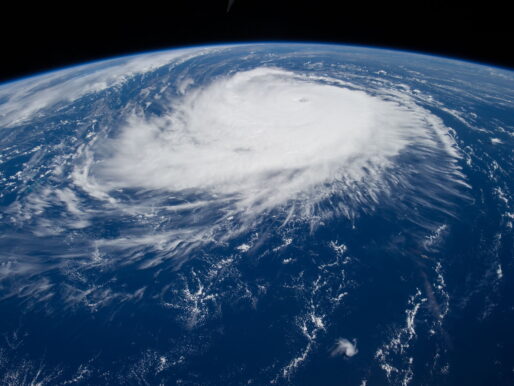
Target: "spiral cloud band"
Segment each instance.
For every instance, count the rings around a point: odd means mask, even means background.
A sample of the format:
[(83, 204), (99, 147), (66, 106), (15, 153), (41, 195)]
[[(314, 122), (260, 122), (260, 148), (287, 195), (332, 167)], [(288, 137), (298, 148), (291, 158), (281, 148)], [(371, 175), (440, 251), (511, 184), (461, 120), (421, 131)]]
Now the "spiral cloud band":
[[(113, 190), (132, 189), (167, 191), (185, 199), (190, 205), (222, 203), (227, 219), (242, 213), (247, 218), (254, 218), (266, 211), (288, 206), (289, 212), (299, 216), (312, 215), (318, 203), (334, 194), (342, 194), (357, 205), (377, 200), (377, 196), (388, 191), (390, 185), (400, 183), (402, 171), (395, 171), (394, 158), (414, 151), (428, 153), (441, 152), (447, 155), (452, 152), (444, 127), (435, 117), (402, 96), (377, 97), (357, 89), (343, 86), (334, 79), (314, 78), (276, 68), (262, 67), (217, 78), (207, 86), (196, 88), (189, 83), (179, 96), (170, 100), (167, 114), (147, 119), (134, 111), (117, 137), (94, 150), (101, 161), (84, 167), (88, 170), (76, 171), (76, 183), (89, 190), (98, 197), (108, 197)], [(203, 193), (202, 200), (189, 198), (189, 192), (197, 195)]]

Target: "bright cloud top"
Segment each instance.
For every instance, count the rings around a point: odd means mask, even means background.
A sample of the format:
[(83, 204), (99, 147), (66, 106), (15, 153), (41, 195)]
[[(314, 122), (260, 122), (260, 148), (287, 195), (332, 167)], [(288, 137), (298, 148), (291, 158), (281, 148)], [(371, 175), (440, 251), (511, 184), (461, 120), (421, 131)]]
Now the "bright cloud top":
[(412, 143), (437, 146), (432, 137), (433, 125), (427, 121), (427, 112), (416, 106), (372, 96), (362, 91), (343, 87), (336, 83), (273, 68), (258, 68), (214, 80), (207, 86), (188, 90), (182, 96), (171, 101), (170, 113), (160, 118), (145, 119), (136, 114), (131, 117), (119, 136), (96, 150), (101, 160), (86, 171), (89, 180), (76, 179), (77, 183), (101, 196), (121, 188), (136, 188), (174, 192), (205, 192), (218, 199), (230, 199), (240, 213), (256, 215), (292, 201), (301, 202), (304, 212), (310, 212), (313, 205), (335, 191), (351, 190), (355, 184), (365, 184), (369, 196), (383, 189), (383, 176), (399, 154)]

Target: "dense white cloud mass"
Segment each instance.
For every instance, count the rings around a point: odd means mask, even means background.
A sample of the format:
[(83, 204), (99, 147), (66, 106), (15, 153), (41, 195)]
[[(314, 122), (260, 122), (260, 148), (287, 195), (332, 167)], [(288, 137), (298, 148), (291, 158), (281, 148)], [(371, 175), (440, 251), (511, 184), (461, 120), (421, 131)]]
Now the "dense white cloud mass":
[(387, 185), (393, 179), (394, 158), (411, 145), (441, 147), (434, 138), (434, 131), (440, 130), (439, 123), (426, 111), (411, 103), (376, 97), (359, 90), (342, 87), (334, 79), (314, 78), (276, 68), (261, 67), (216, 79), (206, 86), (191, 89), (170, 101), (168, 114), (157, 118), (143, 118), (136, 112), (128, 119), (119, 136), (96, 147), (93, 155), (97, 162), (86, 161), (75, 173), (75, 182), (96, 197), (109, 197), (109, 192), (127, 188), (164, 191), (183, 194), (190, 192), (207, 195), (206, 201), (195, 201), (195, 205), (225, 202), (226, 217), (242, 214), (248, 219), (281, 206), (295, 206), (294, 215), (310, 216), (318, 203), (332, 194), (347, 194), (350, 201), (376, 200), (377, 195), (387, 190)]
[(355, 339), (353, 343), (346, 339), (342, 338), (341, 338), (336, 341), (336, 346), (331, 352), (331, 356), (333, 356), (344, 355), (348, 357), (352, 357), (358, 353), (357, 345)]

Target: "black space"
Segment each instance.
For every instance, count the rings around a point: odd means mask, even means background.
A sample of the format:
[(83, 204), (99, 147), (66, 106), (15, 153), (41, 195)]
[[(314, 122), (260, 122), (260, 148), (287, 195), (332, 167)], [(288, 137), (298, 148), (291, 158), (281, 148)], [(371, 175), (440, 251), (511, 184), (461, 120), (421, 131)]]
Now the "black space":
[(21, 3), (3, 10), (0, 24), (2, 60), (0, 66), (0, 81), (6, 80), (56, 68), (117, 55), (196, 44), (247, 41), (282, 41), (286, 40), (334, 42), (398, 48), (460, 58), (514, 68), (514, 56), (512, 52), (512, 27), (508, 27), (511, 13), (507, 10), (507, 2), (501, 7), (492, 3), (471, 3), (460, 6), (452, 5), (448, 2), (413, 2), (406, 4), (395, 2), (375, 4), (368, 1), (324, 1), (236, 0), (227, 14), (227, 0), (183, 1), (172, 0), (166, 3), (148, 1), (118, 4), (87, 2), (65, 3), (57, 5)]

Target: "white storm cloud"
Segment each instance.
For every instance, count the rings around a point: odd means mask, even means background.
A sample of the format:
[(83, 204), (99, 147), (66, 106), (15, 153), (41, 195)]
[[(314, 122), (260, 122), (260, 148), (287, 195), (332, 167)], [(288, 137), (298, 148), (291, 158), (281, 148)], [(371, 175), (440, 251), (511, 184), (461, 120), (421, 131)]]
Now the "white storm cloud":
[[(336, 190), (349, 189), (357, 183), (366, 184), (367, 193), (372, 196), (384, 188), (382, 181), (395, 156), (415, 140), (428, 141), (422, 114), (393, 102), (374, 97), (363, 92), (316, 81), (285, 70), (269, 68), (259, 68), (219, 79), (206, 86), (194, 89), (172, 103), (169, 114), (163, 117), (146, 119), (135, 114), (128, 120), (119, 137), (99, 147), (96, 154), (101, 160), (85, 172), (91, 178), (75, 182), (99, 196), (101, 191), (106, 194), (117, 189), (134, 188), (175, 192), (206, 192), (217, 200), (228, 200), (235, 205), (236, 211), (251, 215), (257, 215), (293, 200), (303, 202), (298, 207), (306, 213), (318, 202)], [(85, 176), (84, 171), (75, 174)]]

